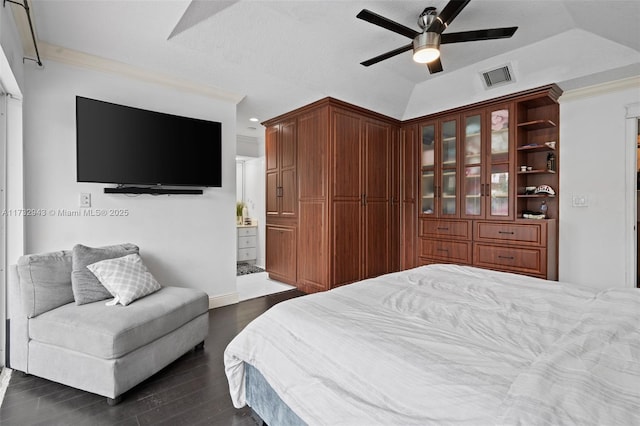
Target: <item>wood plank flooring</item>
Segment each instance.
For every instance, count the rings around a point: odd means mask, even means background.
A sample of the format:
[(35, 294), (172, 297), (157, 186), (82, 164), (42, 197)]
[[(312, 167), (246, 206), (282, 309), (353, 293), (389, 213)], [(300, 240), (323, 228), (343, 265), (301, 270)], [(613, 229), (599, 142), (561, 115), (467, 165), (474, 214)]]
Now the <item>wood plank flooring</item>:
[(204, 350), (189, 352), (155, 375), (126, 393), (122, 402), (111, 408), (104, 397), (89, 393), (33, 376), (24, 376), (17, 372), (13, 374), (0, 410), (0, 423), (4, 426), (49, 425), (194, 425), (251, 426), (256, 425), (247, 407), (237, 410), (232, 406), (223, 364), (223, 352), (229, 342), (251, 321), (272, 306), (280, 302), (303, 294), (296, 289), (211, 310), (209, 317), (210, 327)]

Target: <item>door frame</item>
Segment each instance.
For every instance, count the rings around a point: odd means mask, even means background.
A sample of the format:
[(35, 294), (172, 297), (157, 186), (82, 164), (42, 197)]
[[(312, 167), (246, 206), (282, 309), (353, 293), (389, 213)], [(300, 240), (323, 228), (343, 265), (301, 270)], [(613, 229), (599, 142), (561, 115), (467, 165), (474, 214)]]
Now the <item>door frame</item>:
[(637, 160), (638, 138), (638, 131), (640, 116), (640, 102), (626, 105), (625, 135), (626, 157), (625, 168), (626, 172), (625, 205), (625, 244), (626, 250), (625, 287), (633, 288), (637, 286), (637, 257), (638, 241), (636, 228), (638, 215), (637, 208)]

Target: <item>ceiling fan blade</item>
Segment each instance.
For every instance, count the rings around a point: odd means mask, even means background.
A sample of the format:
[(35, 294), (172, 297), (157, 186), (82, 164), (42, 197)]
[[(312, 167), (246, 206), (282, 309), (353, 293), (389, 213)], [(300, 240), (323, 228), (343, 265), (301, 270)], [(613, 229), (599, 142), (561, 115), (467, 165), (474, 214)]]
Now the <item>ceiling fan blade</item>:
[(360, 63), (365, 66), (369, 66), (392, 57), (410, 50), (413, 48), (413, 44), (409, 42), (409, 44), (385, 53)]
[(467, 5), (471, 0), (450, 0), (444, 8), (436, 18), (427, 29), (428, 32), (433, 32), (442, 33), (453, 20)]
[(443, 71), (442, 63), (441, 62), (440, 58), (437, 58), (437, 59), (433, 61), (426, 64), (428, 69), (431, 74), (437, 73)]
[(512, 37), (518, 28), (519, 27), (507, 27), (503, 28), (499, 28), (451, 33), (445, 33), (441, 35), (440, 44), (446, 44), (464, 42), (496, 39)]
[(413, 39), (420, 33), (401, 24), (395, 22), (389, 19), (370, 11), (364, 8), (359, 14), (358, 12), (357, 18), (361, 19), (396, 33), (407, 37)]

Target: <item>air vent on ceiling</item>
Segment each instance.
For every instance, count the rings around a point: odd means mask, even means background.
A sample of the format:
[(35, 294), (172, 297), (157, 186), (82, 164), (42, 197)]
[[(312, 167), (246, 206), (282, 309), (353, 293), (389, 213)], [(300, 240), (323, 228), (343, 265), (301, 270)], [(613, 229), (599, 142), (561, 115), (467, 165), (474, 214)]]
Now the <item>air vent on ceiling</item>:
[(496, 86), (510, 83), (515, 82), (515, 76), (511, 64), (506, 64), (506, 65), (493, 69), (481, 72), (482, 81), (486, 89), (488, 89)]

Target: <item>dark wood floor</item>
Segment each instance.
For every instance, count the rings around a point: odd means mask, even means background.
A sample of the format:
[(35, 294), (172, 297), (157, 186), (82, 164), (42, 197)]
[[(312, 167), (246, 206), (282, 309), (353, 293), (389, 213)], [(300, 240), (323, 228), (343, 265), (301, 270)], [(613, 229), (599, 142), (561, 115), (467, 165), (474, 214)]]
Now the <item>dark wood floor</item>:
[(238, 410), (232, 406), (223, 364), (223, 353), (229, 341), (251, 321), (276, 303), (301, 295), (296, 289), (286, 292), (259, 298), (211, 310), (209, 318), (210, 327), (204, 350), (190, 352), (124, 395), (124, 400), (118, 405), (111, 407), (103, 397), (32, 376), (23, 376), (14, 372), (0, 410), (0, 422), (3, 426), (20, 425), (211, 425), (237, 426), (254, 425), (248, 407)]

